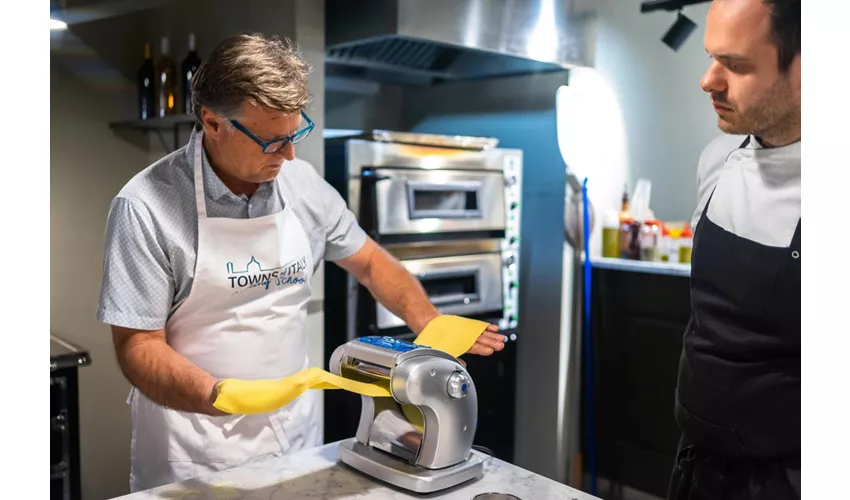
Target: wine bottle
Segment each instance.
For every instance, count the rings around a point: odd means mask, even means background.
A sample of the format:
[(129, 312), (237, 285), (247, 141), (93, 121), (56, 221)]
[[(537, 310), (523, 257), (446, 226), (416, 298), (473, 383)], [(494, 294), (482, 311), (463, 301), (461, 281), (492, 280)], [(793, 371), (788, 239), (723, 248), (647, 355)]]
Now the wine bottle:
[(155, 79), (154, 66), (151, 54), (151, 46), (150, 42), (146, 42), (144, 46), (144, 60), (138, 71), (137, 77), (139, 118), (145, 120), (155, 117), (155, 98), (154, 81)]
[(169, 55), (169, 41), (167, 37), (163, 37), (161, 43), (161, 55), (159, 60), (156, 65), (156, 87), (157, 113), (159, 117), (162, 117), (175, 114), (177, 93), (176, 84), (176, 73), (175, 66)]
[(182, 94), (183, 102), (183, 112), (192, 115), (191, 92), (191, 82), (201, 63), (202, 62), (196, 51), (195, 40), (195, 36), (192, 32), (189, 36), (189, 51), (187, 56), (183, 61), (181, 67)]

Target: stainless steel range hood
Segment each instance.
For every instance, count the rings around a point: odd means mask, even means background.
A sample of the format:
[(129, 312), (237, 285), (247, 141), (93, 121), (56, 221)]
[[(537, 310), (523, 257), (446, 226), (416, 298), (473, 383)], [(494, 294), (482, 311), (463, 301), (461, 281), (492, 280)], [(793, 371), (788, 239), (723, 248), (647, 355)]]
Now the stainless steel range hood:
[(592, 66), (595, 11), (591, 0), (326, 0), (326, 70), (328, 76), (351, 76), (392, 83), (427, 84), (562, 70), (573, 66)]

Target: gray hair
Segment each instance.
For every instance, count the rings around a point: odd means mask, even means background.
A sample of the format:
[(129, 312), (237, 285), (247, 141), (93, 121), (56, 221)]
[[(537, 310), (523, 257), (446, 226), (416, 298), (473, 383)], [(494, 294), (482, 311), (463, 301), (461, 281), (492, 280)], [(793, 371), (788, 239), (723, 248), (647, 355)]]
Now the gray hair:
[(289, 114), (302, 110), (311, 100), (308, 88), (309, 65), (298, 53), (294, 45), (289, 39), (267, 38), (260, 34), (243, 34), (224, 39), (213, 50), (209, 57), (202, 64), (192, 79), (191, 85), (193, 114), (200, 120), (202, 107), (206, 107), (227, 118), (235, 118), (243, 102), (265, 106)]

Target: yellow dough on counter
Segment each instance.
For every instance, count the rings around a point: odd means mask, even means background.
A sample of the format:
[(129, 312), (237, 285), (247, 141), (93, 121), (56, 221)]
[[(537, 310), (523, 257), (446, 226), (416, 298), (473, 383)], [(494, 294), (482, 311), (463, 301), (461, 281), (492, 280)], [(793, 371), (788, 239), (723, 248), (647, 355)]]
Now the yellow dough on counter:
[[(270, 412), (285, 406), (307, 390), (314, 389), (341, 389), (363, 395), (374, 397), (392, 397), (389, 388), (382, 384), (362, 382), (338, 376), (316, 367), (311, 367), (280, 379), (251, 380), (233, 379), (222, 380), (217, 386), (218, 395), (214, 405), (219, 410), (233, 414), (253, 414)], [(455, 357), (462, 355), (469, 350), (487, 327), (487, 323), (451, 315), (441, 315), (432, 320), (417, 337), (413, 343), (441, 350)]]

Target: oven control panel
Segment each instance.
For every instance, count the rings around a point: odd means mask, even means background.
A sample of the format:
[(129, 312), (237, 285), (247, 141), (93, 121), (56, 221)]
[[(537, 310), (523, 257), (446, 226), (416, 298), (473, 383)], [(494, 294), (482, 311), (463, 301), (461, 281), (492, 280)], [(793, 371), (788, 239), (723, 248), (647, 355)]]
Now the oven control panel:
[(506, 150), (503, 159), (503, 170), (505, 189), (505, 210), (506, 218), (505, 237), (502, 243), (502, 256), (503, 260), (502, 273), (502, 279), (504, 302), (503, 316), (499, 324), (500, 329), (514, 329), (518, 326), (519, 306), (518, 296), (519, 290), (519, 265), (522, 177), (522, 152), (518, 150)]

